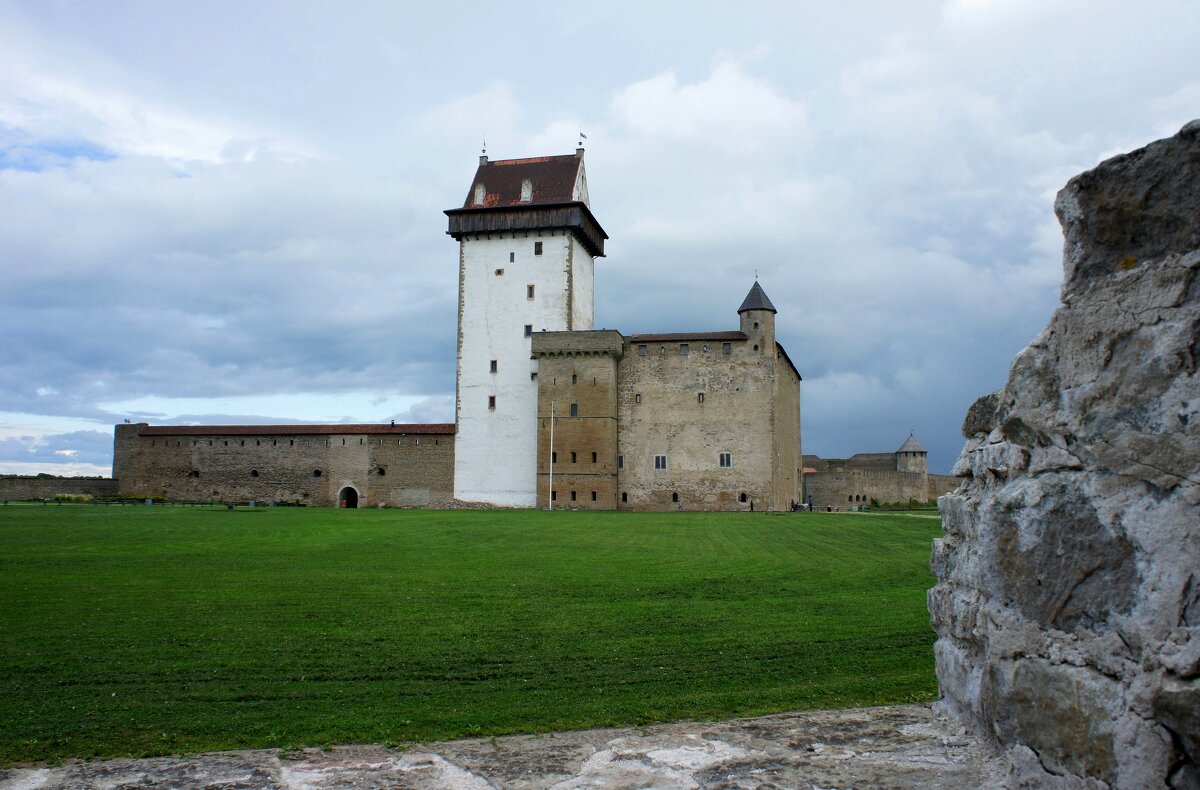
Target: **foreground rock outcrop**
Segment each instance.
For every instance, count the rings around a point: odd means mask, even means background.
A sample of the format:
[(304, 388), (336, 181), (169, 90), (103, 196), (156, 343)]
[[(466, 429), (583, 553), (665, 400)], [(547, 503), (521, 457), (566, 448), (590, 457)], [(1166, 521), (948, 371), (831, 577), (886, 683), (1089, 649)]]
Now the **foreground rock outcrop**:
[(1010, 787), (1200, 787), (1200, 377), (1200, 121), (1193, 121), (1177, 135), (1111, 160), (1070, 180), (1054, 206), (1065, 234), (1063, 302), (1043, 332), (1016, 357), (1005, 388), (971, 406), (962, 429), (968, 441), (953, 473), (968, 476), (959, 490), (939, 500), (947, 536), (935, 544), (932, 563), (939, 582), (929, 595), (943, 705), (1006, 752)]

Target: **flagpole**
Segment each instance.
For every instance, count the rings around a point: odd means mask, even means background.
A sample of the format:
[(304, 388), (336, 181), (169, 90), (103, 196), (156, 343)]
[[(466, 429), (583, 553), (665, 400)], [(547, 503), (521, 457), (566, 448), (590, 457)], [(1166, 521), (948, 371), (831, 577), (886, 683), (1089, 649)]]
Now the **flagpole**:
[(551, 400), (550, 431), (550, 463), (548, 501), (548, 509), (553, 511), (553, 487), (554, 465), (554, 441), (555, 409), (554, 402)]

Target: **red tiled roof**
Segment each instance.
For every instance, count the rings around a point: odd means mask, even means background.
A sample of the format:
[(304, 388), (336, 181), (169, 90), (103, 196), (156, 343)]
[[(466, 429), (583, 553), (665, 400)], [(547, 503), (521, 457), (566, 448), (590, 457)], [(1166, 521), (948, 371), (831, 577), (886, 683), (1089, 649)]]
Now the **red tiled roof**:
[(137, 433), (143, 436), (199, 436), (256, 435), (329, 435), (356, 434), (453, 435), (455, 431), (455, 424), (330, 424), (326, 425), (242, 425), (208, 426), (178, 425), (142, 426)]
[[(482, 208), (543, 205), (575, 202), (574, 190), (583, 158), (576, 155), (562, 155), (486, 162), (478, 167), (462, 209), (481, 208), (475, 201), (476, 185), (483, 184), (485, 188), (485, 196)], [(532, 200), (521, 202), (521, 187), (526, 178), (532, 183)]]
[(694, 340), (701, 341), (744, 341), (748, 339), (747, 335), (739, 331), (725, 331), (719, 332), (668, 333), (664, 334), (637, 334), (629, 336), (629, 340), (634, 343), (668, 342)]

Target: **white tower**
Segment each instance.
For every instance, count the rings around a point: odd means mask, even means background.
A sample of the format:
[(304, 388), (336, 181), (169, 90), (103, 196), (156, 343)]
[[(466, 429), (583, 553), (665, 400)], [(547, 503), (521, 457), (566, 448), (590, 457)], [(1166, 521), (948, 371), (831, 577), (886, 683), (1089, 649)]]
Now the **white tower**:
[(531, 334), (538, 331), (589, 330), (593, 325), (593, 270), (595, 257), (602, 257), (605, 233), (590, 212), (582, 148), (572, 155), (493, 161), (483, 155), (463, 207), (449, 210), (449, 234), (459, 242), (459, 302), (454, 489), (456, 498), (510, 506), (536, 505), (536, 452), (537, 366), (531, 358)]

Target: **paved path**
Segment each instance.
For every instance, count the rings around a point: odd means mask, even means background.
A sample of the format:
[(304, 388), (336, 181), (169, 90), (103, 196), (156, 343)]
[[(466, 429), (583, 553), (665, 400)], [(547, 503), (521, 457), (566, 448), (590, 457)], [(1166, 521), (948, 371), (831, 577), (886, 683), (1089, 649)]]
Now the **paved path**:
[(609, 729), (419, 744), (401, 750), (372, 745), (284, 753), (274, 750), (227, 752), (188, 757), (83, 762), (53, 768), (0, 770), (0, 790), (179, 788), (219, 788), (223, 790), (402, 788), (481, 790), (493, 788), (912, 788), (1002, 788), (1003, 770), (979, 745), (923, 705), (876, 708), (803, 712), (710, 723), (687, 722), (641, 728)]

